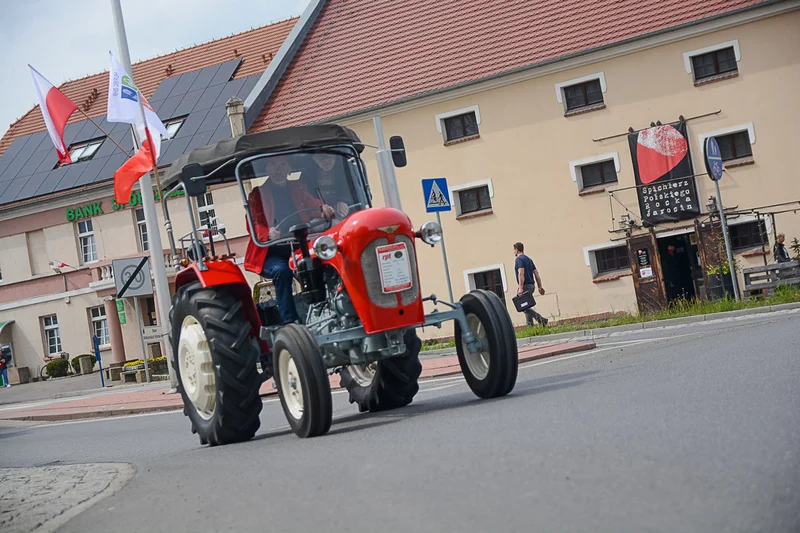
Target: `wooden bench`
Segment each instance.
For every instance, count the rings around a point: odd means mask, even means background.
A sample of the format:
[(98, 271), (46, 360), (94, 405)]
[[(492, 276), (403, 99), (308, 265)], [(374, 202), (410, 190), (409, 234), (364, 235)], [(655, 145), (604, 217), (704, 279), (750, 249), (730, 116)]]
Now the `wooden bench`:
[(783, 285), (800, 285), (800, 261), (791, 261), (791, 262), (771, 264), (771, 265), (747, 268), (743, 269), (744, 281), (744, 291), (745, 295), (751, 295), (774, 294), (776, 286)]

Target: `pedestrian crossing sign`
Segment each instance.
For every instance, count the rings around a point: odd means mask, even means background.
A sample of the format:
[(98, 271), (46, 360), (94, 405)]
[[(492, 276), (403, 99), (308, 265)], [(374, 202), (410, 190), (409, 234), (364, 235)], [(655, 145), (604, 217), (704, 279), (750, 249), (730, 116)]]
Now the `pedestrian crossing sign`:
[(446, 178), (431, 178), (422, 180), (423, 191), (427, 212), (437, 212), (450, 211), (452, 207), (446, 180)]

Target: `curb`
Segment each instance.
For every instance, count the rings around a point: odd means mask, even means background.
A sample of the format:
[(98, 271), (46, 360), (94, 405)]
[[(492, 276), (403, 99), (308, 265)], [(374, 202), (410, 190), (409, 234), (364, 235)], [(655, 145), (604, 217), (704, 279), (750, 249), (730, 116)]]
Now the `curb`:
[(141, 407), (132, 407), (112, 409), (104, 411), (99, 411), (79, 413), (36, 414), (12, 418), (6, 420), (21, 421), (38, 421), (53, 422), (107, 418), (111, 418), (130, 415), (147, 413), (160, 412), (179, 411), (183, 408), (182, 404), (177, 406)]

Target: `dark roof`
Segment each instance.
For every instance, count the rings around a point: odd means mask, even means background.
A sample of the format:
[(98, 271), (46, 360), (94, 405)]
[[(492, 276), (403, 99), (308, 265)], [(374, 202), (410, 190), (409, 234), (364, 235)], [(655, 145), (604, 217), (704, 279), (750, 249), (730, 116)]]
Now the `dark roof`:
[(234, 162), (217, 172), (210, 178), (206, 180), (208, 185), (229, 181), (234, 177), (235, 163), (254, 155), (277, 152), (326, 147), (345, 144), (354, 146), (359, 153), (363, 150), (363, 144), (355, 132), (346, 127), (334, 124), (322, 124), (281, 129), (246, 135), (231, 139), (222, 140), (214, 144), (198, 148), (182, 155), (171, 164), (162, 182), (164, 188), (173, 187), (180, 179), (182, 170), (185, 165), (193, 163), (200, 164), (205, 174), (211, 173), (232, 159)]
[(771, 0), (597, 0), (546, 0), (502, 1), (470, 0), (449, 1), (435, 0), (328, 0), (268, 102), (250, 128), (250, 132), (332, 120), (453, 88), (557, 61), (620, 43), (775, 2)]

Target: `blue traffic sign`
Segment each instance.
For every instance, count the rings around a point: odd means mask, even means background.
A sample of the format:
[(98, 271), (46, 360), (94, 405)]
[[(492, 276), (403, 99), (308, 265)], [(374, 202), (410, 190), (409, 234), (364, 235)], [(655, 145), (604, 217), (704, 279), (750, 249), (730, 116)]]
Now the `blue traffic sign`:
[(426, 208), (426, 212), (439, 212), (450, 211), (452, 207), (447, 184), (446, 178), (431, 178), (422, 180), (422, 184)]
[(704, 156), (707, 173), (712, 180), (719, 181), (723, 175), (723, 165), (720, 148), (715, 138), (713, 137), (707, 137), (704, 144)]

